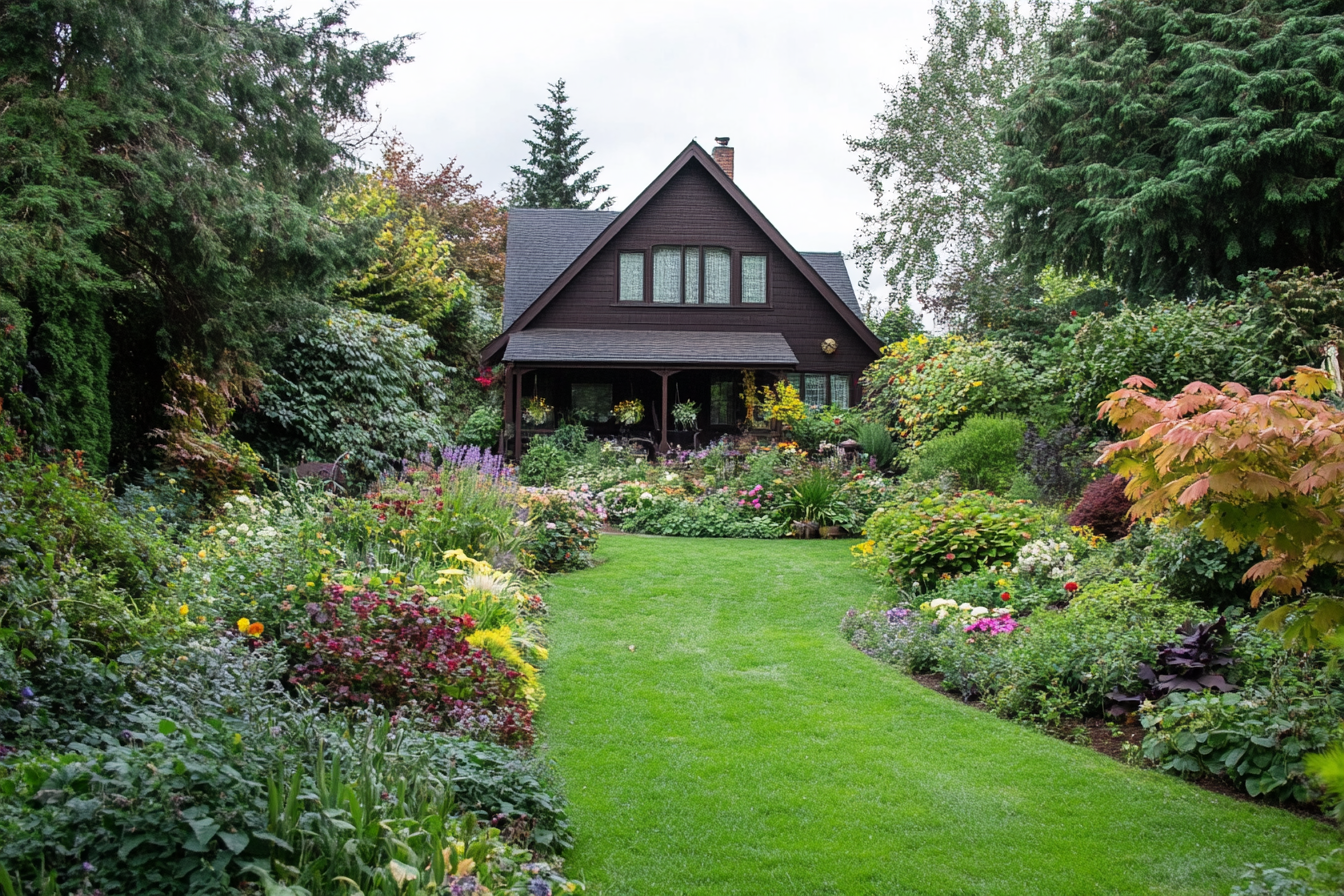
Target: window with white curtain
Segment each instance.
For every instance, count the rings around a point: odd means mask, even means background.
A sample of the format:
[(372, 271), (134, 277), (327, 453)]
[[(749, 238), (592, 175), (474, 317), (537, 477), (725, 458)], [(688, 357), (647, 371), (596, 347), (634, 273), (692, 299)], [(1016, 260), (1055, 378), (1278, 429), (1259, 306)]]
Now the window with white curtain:
[(730, 300), (731, 252), (727, 249), (716, 247), (705, 247), (704, 252), (704, 304), (728, 304)]
[(619, 256), (619, 301), (644, 302), (644, 252), (622, 252)]
[(689, 246), (684, 248), (684, 302), (688, 304), (697, 304), (700, 300), (700, 275), (699, 271), (700, 249), (696, 246)]
[(827, 404), (827, 376), (823, 374), (808, 374), (803, 375), (804, 392), (802, 397), (805, 404), (819, 407)]
[(681, 303), (682, 267), (682, 251), (680, 246), (659, 246), (653, 248), (653, 303), (672, 304)]
[(745, 304), (760, 304), (766, 302), (766, 257), (762, 255), (742, 255), (741, 260), (741, 301)]
[(830, 403), (838, 408), (845, 409), (849, 407), (850, 392), (848, 375), (838, 374), (831, 374), (830, 379)]

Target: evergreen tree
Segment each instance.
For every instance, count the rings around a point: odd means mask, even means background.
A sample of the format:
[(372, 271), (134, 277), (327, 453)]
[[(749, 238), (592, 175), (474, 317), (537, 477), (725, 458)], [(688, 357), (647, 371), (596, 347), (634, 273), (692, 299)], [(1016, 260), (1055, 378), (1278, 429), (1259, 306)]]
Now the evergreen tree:
[[(528, 116), (534, 127), (534, 139), (524, 140), (530, 152), (525, 165), (511, 166), (516, 178), (509, 186), (510, 203), (517, 207), (588, 209), (610, 186), (596, 184), (602, 167), (582, 171), (583, 166), (594, 153), (582, 153), (588, 139), (575, 129), (575, 111), (566, 105), (569, 99), (565, 92), (565, 81), (561, 79), (548, 87), (551, 105), (537, 104), (542, 117)], [(607, 197), (597, 208), (608, 209), (614, 202), (614, 197)]]
[(1000, 198), (1008, 216), (1004, 252), (1035, 271), (1053, 263), (1068, 273), (1090, 272), (1110, 278), (1127, 291), (1194, 296), (1214, 286), (1234, 287), (1238, 275), (1264, 267), (1327, 270), (1344, 262), (1344, 9), (1337, 0), (1185, 0), (1163, 4), (1146, 0), (1099, 0), (1054, 35), (1047, 69), (1015, 93), (1001, 136), (1007, 145)]
[(405, 42), (363, 43), (345, 25), (343, 7), (295, 23), (282, 14), (227, 0), (124, 0), (114, 3), (35, 0), (0, 3), (0, 271), (1, 359), (23, 345), (22, 382), (1, 382), (10, 409), (43, 447), (85, 449), (95, 469), (149, 450), (148, 431), (161, 426), (162, 380), (170, 358), (190, 358), (212, 377), (251, 369), (286, 338), (286, 326), (326, 296), (336, 271), (348, 267), (339, 234), (321, 219), (323, 198), (342, 174), (348, 148), (338, 135), (367, 118), (363, 97), (405, 53)]

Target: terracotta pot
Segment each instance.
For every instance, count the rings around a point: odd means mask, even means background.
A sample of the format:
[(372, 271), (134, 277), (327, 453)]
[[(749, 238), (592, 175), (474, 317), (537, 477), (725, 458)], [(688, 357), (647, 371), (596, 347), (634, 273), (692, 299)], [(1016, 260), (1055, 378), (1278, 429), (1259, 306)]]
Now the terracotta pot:
[(842, 527), (837, 525), (831, 526), (821, 526), (819, 530), (821, 538), (828, 539), (835, 539), (841, 537)]

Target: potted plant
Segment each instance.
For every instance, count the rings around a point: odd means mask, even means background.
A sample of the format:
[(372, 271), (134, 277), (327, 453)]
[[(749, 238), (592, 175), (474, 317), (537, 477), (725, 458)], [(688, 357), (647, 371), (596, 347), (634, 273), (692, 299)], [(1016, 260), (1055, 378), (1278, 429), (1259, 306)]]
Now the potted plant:
[(543, 426), (550, 421), (553, 410), (544, 397), (534, 396), (526, 400), (523, 410), (524, 419), (535, 426)]
[(671, 415), (675, 423), (683, 430), (694, 430), (699, 412), (699, 405), (693, 401), (686, 401), (673, 404), (671, 411)]
[(840, 487), (824, 470), (814, 470), (810, 476), (798, 484), (781, 506), (781, 511), (792, 524), (795, 535), (802, 538), (821, 537), (834, 538), (840, 536), (843, 524), (848, 520), (848, 511), (841, 498)]
[(620, 425), (622, 433), (626, 432), (628, 427), (638, 423), (644, 417), (644, 407), (641, 400), (636, 399), (629, 399), (618, 403), (613, 407), (612, 414)]

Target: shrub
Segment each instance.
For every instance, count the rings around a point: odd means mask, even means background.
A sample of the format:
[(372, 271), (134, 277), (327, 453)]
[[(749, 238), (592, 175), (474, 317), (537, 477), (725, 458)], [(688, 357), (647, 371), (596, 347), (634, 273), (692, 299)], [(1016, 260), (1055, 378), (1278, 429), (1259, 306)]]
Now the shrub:
[(1128, 378), (1137, 375), (1149, 378), (1163, 394), (1172, 394), (1194, 380), (1216, 384), (1232, 381), (1267, 385), (1271, 378), (1285, 372), (1265, 349), (1267, 328), (1256, 306), (1250, 303), (1198, 304), (1168, 303), (1139, 308), (1126, 307), (1108, 316), (1097, 314), (1087, 319), (1062, 357), (1058, 372), (1067, 404), (1077, 409), (1093, 409)]
[(766, 498), (766, 509), (757, 512), (740, 498), (735, 490), (730, 494), (711, 495), (699, 500), (691, 500), (675, 496), (655, 496), (647, 492), (640, 492), (633, 510), (625, 519), (623, 525), (628, 531), (680, 537), (776, 538), (784, 534), (780, 525), (772, 518)]
[(879, 423), (868, 422), (857, 425), (854, 430), (854, 437), (863, 452), (867, 455), (876, 469), (884, 469), (890, 466), (896, 455), (896, 446), (887, 427)]
[(593, 565), (592, 553), (595, 548), (600, 530), (606, 521), (604, 511), (586, 491), (569, 491), (557, 489), (529, 490), (526, 500), (527, 512), (527, 539), (523, 550), (530, 561), (528, 565), (537, 570), (552, 572), (583, 568)]
[(1186, 774), (1211, 774), (1223, 776), (1243, 786), (1250, 795), (1309, 802), (1311, 794), (1304, 767), (1305, 754), (1324, 748), (1336, 732), (1342, 708), (1339, 695), (1291, 685), (1249, 689), (1240, 694), (1173, 694), (1159, 706), (1143, 713), (1141, 720), (1147, 731), (1143, 745), (1144, 756), (1165, 770)]
[(943, 577), (969, 573), (987, 565), (1011, 565), (1022, 545), (1031, 538), (1041, 517), (1030, 505), (974, 491), (954, 494), (940, 493), (915, 501), (883, 505), (868, 519), (864, 530), (871, 541), (855, 549), (881, 575), (897, 581), (918, 581), (928, 586)]
[(1056, 502), (1078, 496), (1096, 476), (1091, 428), (1076, 418), (1043, 435), (1035, 423), (1028, 423), (1023, 435), (1022, 445), (1018, 455), (1019, 466), (1037, 489), (1043, 500)]
[(811, 453), (817, 452), (823, 444), (835, 445), (849, 437), (849, 432), (853, 428), (852, 411), (831, 407), (814, 408), (808, 407), (804, 417), (792, 423), (790, 434), (801, 450)]
[(345, 455), (352, 475), (367, 481), (403, 459), (416, 459), (429, 443), (444, 444), (450, 440), (440, 418), (445, 395), (443, 383), (452, 370), (426, 356), (436, 345), (422, 328), (384, 315), (336, 307), (329, 316), (296, 333), (267, 377), (257, 410), (239, 418), (240, 431), (264, 452), (282, 463), (293, 464), (308, 456), (333, 461)]
[(550, 437), (538, 436), (531, 441), (518, 466), (518, 477), (522, 485), (539, 487), (558, 484), (563, 481), (572, 458), (560, 443)]
[(878, 360), (863, 375), (865, 413), (892, 426), (899, 436), (916, 449), (941, 432), (955, 430), (965, 419), (977, 415), (1003, 413), (1017, 414), (1026, 412), (1036, 391), (1035, 377), (1029, 368), (1001, 345), (990, 341), (971, 341), (958, 336), (930, 338), (921, 335), (887, 346)]
[(1131, 503), (1125, 494), (1126, 479), (1113, 474), (1108, 474), (1088, 485), (1078, 503), (1068, 517), (1069, 525), (1085, 527), (1109, 540), (1116, 540), (1128, 534), (1132, 522), (1129, 516)]
[(1259, 558), (1259, 550), (1252, 545), (1233, 555), (1221, 542), (1203, 539), (1198, 526), (1178, 530), (1168, 526), (1153, 526), (1151, 544), (1144, 556), (1142, 566), (1145, 576), (1170, 593), (1177, 594), (1211, 608), (1223, 607), (1244, 602), (1249, 596), (1252, 587), (1242, 581), (1244, 574)]
[(840, 485), (823, 470), (817, 468), (806, 478), (793, 487), (778, 509), (779, 518), (784, 522), (797, 521), (814, 521), (822, 525), (853, 524), (841, 499)]
[(909, 673), (923, 673), (933, 670), (949, 629), (927, 619), (916, 611), (906, 607), (895, 607), (886, 610), (848, 611), (841, 623), (840, 630), (843, 637), (855, 648), (876, 659), (892, 664)]
[(1016, 467), (1016, 459), (1022, 444), (1025, 425), (1020, 419), (1008, 417), (974, 416), (967, 419), (960, 430), (937, 435), (918, 450), (918, 458), (911, 467), (909, 475), (918, 479), (933, 479), (946, 470), (955, 472), (963, 484), (972, 489), (1002, 492), (1010, 486)]
[(492, 405), (486, 405), (475, 408), (468, 417), (457, 436), (457, 443), (464, 445), (471, 445), (482, 448), (490, 448), (497, 444), (499, 433), (503, 426), (503, 417), (500, 409)]
[(1300, 591), (1311, 577), (1344, 573), (1338, 546), (1344, 541), (1344, 492), (1339, 487), (1344, 469), (1344, 410), (1316, 399), (1332, 382), (1324, 371), (1303, 367), (1281, 384), (1288, 387), (1259, 397), (1240, 385), (1228, 382), (1221, 390), (1204, 383), (1193, 383), (1168, 402), (1146, 393), (1153, 383), (1140, 377), (1131, 379), (1102, 406), (1103, 413), (1131, 439), (1108, 446), (1102, 459), (1129, 479), (1137, 499), (1133, 515), (1145, 519), (1167, 512), (1174, 527), (1198, 526), (1204, 538), (1220, 540), (1231, 552), (1253, 542), (1265, 557), (1247, 571), (1248, 578), (1258, 583), (1250, 596), (1254, 607), (1265, 590), (1288, 595)]
[(526, 744), (532, 740), (531, 712), (521, 698), (521, 674), (483, 649), (472, 647), (465, 638), (475, 629), (470, 617), (449, 617), (419, 592), (383, 594), (334, 584), (328, 587), (324, 600), (306, 605), (310, 626), (302, 635), (308, 659), (294, 670), (291, 682), (311, 688), (337, 705), (356, 706), (378, 705), (394, 711), (414, 703), (437, 729), (513, 744)]

